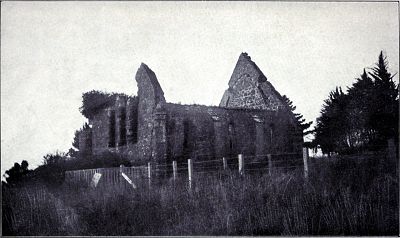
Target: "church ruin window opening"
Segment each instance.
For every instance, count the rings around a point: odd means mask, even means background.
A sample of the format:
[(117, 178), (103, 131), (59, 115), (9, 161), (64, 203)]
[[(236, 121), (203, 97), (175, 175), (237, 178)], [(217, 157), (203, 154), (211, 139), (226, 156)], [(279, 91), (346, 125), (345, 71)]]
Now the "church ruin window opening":
[(138, 141), (138, 109), (134, 110), (132, 114), (131, 127), (131, 139), (132, 143), (137, 143)]
[(133, 101), (134, 105), (131, 105), (126, 108), (126, 112), (127, 136), (127, 143), (130, 144), (136, 144), (138, 141), (138, 104), (138, 100)]
[(127, 141), (126, 134), (127, 134), (126, 127), (126, 108), (124, 107), (120, 109), (120, 116), (119, 120), (120, 124), (119, 126), (120, 126), (119, 130), (120, 134), (119, 136), (120, 136), (119, 146), (123, 146), (126, 145)]
[(275, 125), (272, 123), (269, 124), (270, 128), (270, 139), (269, 137), (270, 141), (270, 144), (272, 147), (273, 143), (273, 139), (274, 135)]
[(115, 112), (116, 111), (112, 110), (110, 111), (109, 124), (109, 147), (115, 147), (116, 145), (116, 140), (115, 131), (116, 127)]
[(234, 151), (234, 142), (233, 144), (234, 130), (233, 124), (231, 121), (228, 125), (228, 130), (229, 146), (229, 155), (233, 155)]

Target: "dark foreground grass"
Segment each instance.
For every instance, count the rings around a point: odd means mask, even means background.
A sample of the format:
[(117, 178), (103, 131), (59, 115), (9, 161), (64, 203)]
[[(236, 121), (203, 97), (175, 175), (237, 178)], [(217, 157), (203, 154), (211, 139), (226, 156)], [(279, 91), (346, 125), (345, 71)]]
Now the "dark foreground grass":
[(147, 181), (138, 182), (138, 189), (114, 187), (104, 184), (95, 190), (82, 186), (64, 186), (56, 188), (49, 188), (36, 184), (19, 188), (3, 190), (3, 235), (398, 235), (398, 202), (399, 196), (397, 171), (395, 166), (384, 164), (375, 159), (345, 161), (341, 160), (323, 161), (314, 161), (310, 167), (311, 172), (308, 180), (304, 180), (302, 171), (291, 171), (283, 173), (276, 173), (271, 176), (259, 174), (248, 175), (241, 177), (233, 173), (227, 175), (219, 174), (214, 175), (198, 174), (190, 192), (184, 174), (175, 182), (169, 179), (161, 179), (154, 181), (149, 188)]

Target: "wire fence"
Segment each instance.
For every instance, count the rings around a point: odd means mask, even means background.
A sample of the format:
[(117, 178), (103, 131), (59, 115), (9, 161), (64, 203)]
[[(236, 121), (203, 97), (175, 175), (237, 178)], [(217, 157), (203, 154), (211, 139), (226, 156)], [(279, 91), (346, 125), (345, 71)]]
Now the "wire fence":
[(194, 174), (197, 177), (201, 175), (224, 173), (225, 174), (240, 173), (238, 174), (265, 172), (269, 173), (273, 170), (277, 170), (299, 168), (303, 168), (303, 159), (299, 153), (283, 153), (279, 154), (240, 155), (232, 156), (228, 156), (220, 158), (215, 158), (215, 156), (206, 154), (198, 154), (195, 159), (189, 159), (186, 161), (177, 161), (161, 164), (154, 164), (150, 163), (146, 166), (122, 167), (91, 169), (68, 171), (65, 174), (65, 180), (70, 181), (87, 184), (96, 187), (99, 179), (104, 183), (115, 185), (127, 183), (131, 185), (134, 181), (145, 180), (150, 180), (170, 178), (185, 177), (189, 180), (193, 180)]
[[(245, 155), (241, 154), (234, 156), (228, 156), (220, 158), (216, 158), (215, 156), (203, 157), (198, 156), (194, 159), (175, 161), (171, 161), (161, 164), (157, 164), (149, 163), (145, 166), (123, 167), (94, 169), (67, 171), (65, 174), (66, 181), (74, 181), (90, 185), (96, 187), (95, 174), (99, 179), (103, 183), (114, 185), (123, 184), (135, 187), (137, 184), (149, 184), (153, 181), (168, 179), (186, 179), (189, 183), (189, 188), (193, 181), (201, 176), (213, 175), (218, 174), (221, 176), (226, 175), (266, 174), (279, 173), (291, 171), (297, 171), (303, 173), (304, 178), (308, 179), (309, 170), (315, 170), (314, 164), (318, 162), (318, 158), (309, 158), (308, 149), (304, 148), (302, 153), (283, 153), (251, 155)], [(359, 163), (374, 157), (374, 154), (364, 154), (363, 156), (357, 155), (341, 156), (340, 159), (354, 161), (354, 163)], [(330, 158), (324, 158), (324, 164), (330, 164), (325, 162), (333, 161), (336, 159), (334, 156)], [(356, 167), (352, 168), (351, 167), (347, 170), (356, 169)]]

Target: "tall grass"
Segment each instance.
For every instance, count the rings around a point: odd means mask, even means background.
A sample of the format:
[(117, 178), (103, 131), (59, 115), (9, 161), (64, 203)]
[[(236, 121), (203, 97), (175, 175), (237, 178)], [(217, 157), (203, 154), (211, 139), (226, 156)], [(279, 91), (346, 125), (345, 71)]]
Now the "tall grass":
[(242, 177), (235, 173), (225, 174), (202, 174), (197, 176), (190, 190), (185, 175), (181, 175), (175, 182), (170, 179), (157, 179), (149, 187), (147, 181), (137, 181), (139, 188), (135, 190), (127, 186), (119, 187), (102, 184), (95, 190), (82, 185), (66, 185), (53, 189), (35, 185), (12, 189), (3, 190), (3, 235), (397, 235), (399, 231), (398, 224), (398, 179), (396, 167), (383, 166), (375, 160), (367, 160), (360, 162), (342, 162), (344, 160), (314, 161), (310, 168), (312, 172), (306, 181), (300, 169), (282, 173), (276, 173), (271, 176), (259, 174), (248, 174)]

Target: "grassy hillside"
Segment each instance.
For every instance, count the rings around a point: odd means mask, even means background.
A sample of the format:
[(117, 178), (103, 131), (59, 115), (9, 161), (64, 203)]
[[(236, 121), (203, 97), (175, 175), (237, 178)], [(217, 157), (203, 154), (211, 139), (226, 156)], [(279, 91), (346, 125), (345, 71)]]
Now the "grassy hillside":
[(85, 185), (71, 184), (58, 187), (49, 187), (42, 184), (27, 184), (23, 187), (3, 189), (3, 235), (398, 235), (398, 221), (399, 192), (397, 166), (386, 162), (386, 158), (373, 157), (367, 158), (361, 157), (314, 160), (310, 162), (310, 177), (305, 181), (301, 170), (294, 170), (273, 175), (251, 174), (241, 177), (235, 171), (229, 174), (199, 174), (190, 192), (184, 174), (175, 182), (168, 178), (154, 180), (149, 188), (146, 182), (136, 190), (126, 186), (119, 187), (103, 184), (95, 189), (89, 188)]

